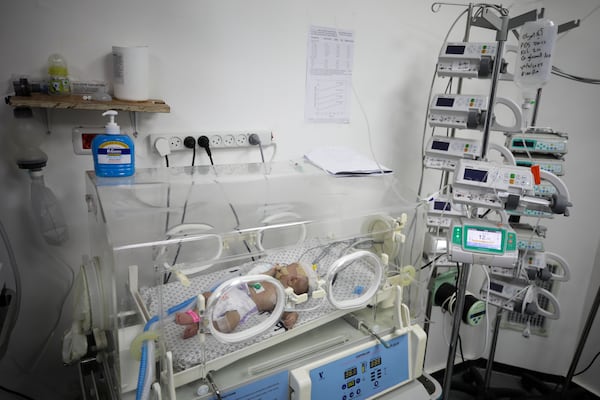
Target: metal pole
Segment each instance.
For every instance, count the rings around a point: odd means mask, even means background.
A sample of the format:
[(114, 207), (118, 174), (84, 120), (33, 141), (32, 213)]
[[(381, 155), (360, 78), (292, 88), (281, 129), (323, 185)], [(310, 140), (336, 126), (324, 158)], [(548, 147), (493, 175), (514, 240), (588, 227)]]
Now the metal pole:
[(501, 16), (502, 24), (502, 28), (497, 34), (497, 56), (498, 60), (494, 63), (494, 67), (488, 104), (488, 110), (485, 118), (482, 145), (482, 159), (485, 159), (489, 140), (490, 128), (492, 121), (494, 104), (495, 102), (496, 92), (500, 71), (500, 58), (503, 54), (504, 44), (507, 38), (508, 26), (509, 20), (508, 16)]
[(575, 373), (575, 371), (589, 334), (600, 305), (600, 285), (597, 292), (596, 296), (589, 313), (583, 331), (579, 340), (577, 348), (575, 352), (561, 393), (561, 398), (566, 394), (569, 385)]
[[(425, 314), (426, 315), (424, 323), (424, 331), (428, 338), (430, 323), (430, 319), (432, 311), (433, 305), (433, 295), (432, 291), (433, 287), (433, 283), (437, 274), (437, 267), (434, 261), (433, 269), (431, 275), (431, 279), (429, 285), (427, 289), (428, 293), (428, 297)], [(426, 347), (425, 351), (428, 349)]]
[(493, 369), (493, 362), (495, 355), (496, 348), (502, 316), (503, 309), (498, 309), (496, 315), (493, 335), (489, 354), (487, 362), (485, 375), (484, 386), (484, 393), (488, 393), (487, 392), (490, 386), (492, 369)]
[(458, 338), (460, 329), (462, 313), (464, 306), (468, 276), (469, 274), (470, 264), (462, 264), (460, 271), (455, 304), (453, 308), (453, 319), (452, 332), (444, 378), (442, 398), (444, 400), (448, 400), (449, 398), (452, 376), (457, 347)]

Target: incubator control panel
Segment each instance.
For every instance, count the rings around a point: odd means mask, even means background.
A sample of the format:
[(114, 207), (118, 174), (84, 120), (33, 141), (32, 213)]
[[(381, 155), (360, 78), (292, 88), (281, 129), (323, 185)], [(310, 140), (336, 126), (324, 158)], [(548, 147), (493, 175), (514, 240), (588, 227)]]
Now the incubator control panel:
[(497, 47), (496, 43), (480, 43), (458, 42), (448, 42), (442, 49), (438, 59), (438, 65), (437, 72), (438, 76), (474, 78), (482, 78), (489, 77), (493, 69), (493, 61), (496, 57), (497, 51)]
[(481, 123), (481, 112), (487, 109), (487, 97), (479, 95), (438, 94), (434, 97), (430, 107), (428, 121), (431, 126), (465, 129), (478, 129)]
[(480, 158), (482, 152), (479, 140), (437, 136), (432, 136), (429, 141), (425, 151), (424, 166), (428, 168), (447, 170), (454, 170), (458, 159), (463, 158), (473, 159)]
[[(408, 381), (410, 377), (409, 364), (409, 346), (408, 333), (388, 340), (390, 347), (386, 348), (381, 344), (371, 345), (347, 355), (333, 360), (324, 359), (291, 371), (291, 385), (295, 392), (292, 398), (303, 399), (349, 400), (370, 398)], [(301, 385), (307, 374), (310, 381), (310, 388)], [(306, 393), (309, 389), (311, 393)]]

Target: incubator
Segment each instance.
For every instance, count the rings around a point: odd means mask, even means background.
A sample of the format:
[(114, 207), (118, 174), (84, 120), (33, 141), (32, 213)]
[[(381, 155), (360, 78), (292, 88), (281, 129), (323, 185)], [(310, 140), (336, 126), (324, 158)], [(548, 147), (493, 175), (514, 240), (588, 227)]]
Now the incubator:
[[(232, 399), (261, 394), (269, 398), (315, 399), (329, 397), (370, 398), (405, 390), (409, 398), (429, 398), (433, 395), (420, 383), (426, 338), (407, 306), (420, 295), (418, 286), (409, 286), (416, 270), (411, 266), (422, 254), (424, 217), (416, 196), (401, 187), (392, 175), (332, 177), (304, 161), (269, 164), (252, 164), (137, 170), (133, 177), (103, 178), (87, 173), (87, 199), (92, 247), (89, 262), (82, 267), (78, 283), (75, 319), (71, 331), (65, 336), (63, 359), (81, 365), (82, 383), (94, 379), (94, 390), (112, 392), (99, 398)], [(437, 383), (427, 382), (436, 390)]]

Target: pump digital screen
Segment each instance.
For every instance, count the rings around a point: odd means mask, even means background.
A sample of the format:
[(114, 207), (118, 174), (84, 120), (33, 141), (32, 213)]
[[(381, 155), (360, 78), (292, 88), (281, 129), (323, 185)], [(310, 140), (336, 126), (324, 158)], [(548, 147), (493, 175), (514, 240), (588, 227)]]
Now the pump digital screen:
[(503, 290), (503, 285), (497, 283), (492, 281), (491, 283), (490, 281), (490, 290), (501, 293)]
[(447, 98), (441, 97), (436, 100), (436, 106), (445, 107), (452, 107), (454, 103), (454, 98)]
[(349, 389), (355, 386), (356, 382), (355, 380), (351, 380), (346, 383), (346, 387)]
[(535, 146), (535, 142), (536, 141), (532, 140), (514, 139), (512, 143), (513, 147), (523, 147), (534, 148)]
[(348, 379), (356, 375), (357, 375), (357, 369), (356, 367), (352, 367), (344, 372), (344, 379)]
[(502, 231), (491, 230), (471, 228), (467, 228), (466, 237), (466, 245), (471, 248), (490, 249), (500, 251), (502, 250)]
[(465, 48), (467, 46), (461, 45), (448, 45), (446, 49), (446, 54), (464, 54)]
[(468, 168), (465, 168), (463, 177), (465, 180), (481, 182), (487, 182), (487, 179), (488, 171), (484, 170), (480, 170)]
[(434, 209), (436, 210), (447, 211), (451, 211), (451, 205), (449, 202), (439, 201), (434, 201)]
[(432, 143), (432, 149), (434, 150), (438, 150), (447, 151), (449, 147), (449, 142), (437, 141), (435, 139)]

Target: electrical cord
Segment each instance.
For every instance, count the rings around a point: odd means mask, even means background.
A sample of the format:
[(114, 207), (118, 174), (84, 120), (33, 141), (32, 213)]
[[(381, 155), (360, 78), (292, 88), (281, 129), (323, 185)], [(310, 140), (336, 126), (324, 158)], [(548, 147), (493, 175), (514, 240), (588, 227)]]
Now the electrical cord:
[(210, 141), (208, 137), (204, 135), (203, 135), (198, 138), (198, 143), (199, 147), (204, 148), (209, 158), (211, 165), (215, 166), (214, 165), (212, 154), (210, 147)]
[(28, 396), (24, 394), (10, 389), (4, 386), (0, 385), (0, 390), (1, 390), (8, 393), (16, 395), (24, 399), (29, 400), (34, 400), (33, 398)]
[(599, 356), (600, 356), (600, 352), (598, 352), (593, 358), (589, 364), (582, 370), (581, 371), (574, 374), (573, 376), (577, 376), (582, 374), (586, 372), (594, 363)]
[(185, 136), (183, 143), (186, 148), (194, 150), (193, 151), (191, 166), (195, 166), (196, 148), (196, 140), (191, 136), (187, 136), (186, 138)]
[(258, 145), (259, 148), (262, 161), (263, 165), (265, 162), (265, 161), (262, 144), (259, 136), (258, 135), (253, 133), (254, 134), (249, 135), (248, 142), (252, 145)]
[[(424, 157), (425, 139), (427, 130), (427, 124), (429, 109), (429, 104), (430, 106), (434, 85), (436, 80), (437, 72), (437, 62), (433, 74), (428, 95), (427, 104), (425, 109), (425, 113), (423, 129), (422, 137), (421, 150), (421, 161)], [(460, 19), (467, 13), (469, 9), (467, 8), (460, 13), (451, 25), (445, 36), (440, 48), (440, 52), (447, 41), (452, 31)], [(417, 193), (420, 198), (421, 195), (424, 176), (424, 167), (421, 162), (421, 171), (419, 180), (419, 184)]]

